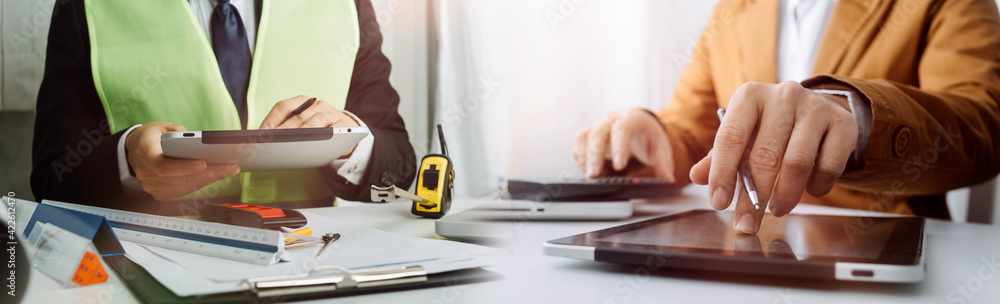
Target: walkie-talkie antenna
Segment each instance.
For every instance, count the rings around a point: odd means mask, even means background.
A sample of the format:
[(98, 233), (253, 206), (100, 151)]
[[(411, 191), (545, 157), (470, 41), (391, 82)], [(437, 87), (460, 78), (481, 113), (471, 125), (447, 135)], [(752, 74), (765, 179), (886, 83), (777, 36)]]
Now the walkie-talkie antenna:
[(449, 155), (445, 138), (443, 134), (442, 126), (441, 124), (437, 124), (437, 130), (439, 134), (439, 138), (441, 147), (441, 151), (443, 155), (447, 156)]

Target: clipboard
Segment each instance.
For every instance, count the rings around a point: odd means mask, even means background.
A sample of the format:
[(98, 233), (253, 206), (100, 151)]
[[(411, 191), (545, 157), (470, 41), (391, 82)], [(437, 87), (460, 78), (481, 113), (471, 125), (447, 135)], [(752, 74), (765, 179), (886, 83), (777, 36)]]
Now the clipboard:
[(150, 273), (124, 255), (104, 257), (108, 266), (116, 272), (127, 287), (140, 301), (151, 304), (170, 303), (203, 303), (207, 304), (222, 303), (253, 303), (297, 301), (341, 297), (428, 288), (450, 286), (500, 280), (504, 277), (497, 273), (479, 268), (458, 270), (449, 272), (426, 275), (424, 280), (415, 281), (409, 280), (401, 280), (396, 283), (382, 284), (372, 284), (360, 287), (339, 288), (331, 291), (320, 291), (304, 289), (300, 292), (284, 293), (277, 295), (259, 294), (249, 290), (245, 291), (196, 296), (179, 297), (155, 279)]

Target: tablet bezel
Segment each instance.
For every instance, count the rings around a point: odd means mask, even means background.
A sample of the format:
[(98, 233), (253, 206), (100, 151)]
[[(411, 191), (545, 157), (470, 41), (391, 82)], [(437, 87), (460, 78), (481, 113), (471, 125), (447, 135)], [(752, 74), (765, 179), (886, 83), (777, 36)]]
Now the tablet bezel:
[[(334, 134), (334, 128), (330, 127), (322, 128), (275, 129), (259, 130), (227, 130), (205, 131), (200, 132), (202, 144), (228, 144), (261, 143), (296, 142), (328, 140), (332, 138)], [(351, 128), (345, 128), (349, 134), (353, 131)]]

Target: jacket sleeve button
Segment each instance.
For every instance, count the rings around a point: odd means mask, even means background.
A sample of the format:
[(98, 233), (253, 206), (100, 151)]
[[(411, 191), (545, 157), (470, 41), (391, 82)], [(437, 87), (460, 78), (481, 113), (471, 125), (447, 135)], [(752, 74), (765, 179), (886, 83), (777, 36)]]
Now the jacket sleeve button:
[(909, 127), (900, 127), (896, 132), (893, 143), (893, 152), (896, 157), (904, 157), (905, 153), (908, 151), (911, 139), (912, 133)]

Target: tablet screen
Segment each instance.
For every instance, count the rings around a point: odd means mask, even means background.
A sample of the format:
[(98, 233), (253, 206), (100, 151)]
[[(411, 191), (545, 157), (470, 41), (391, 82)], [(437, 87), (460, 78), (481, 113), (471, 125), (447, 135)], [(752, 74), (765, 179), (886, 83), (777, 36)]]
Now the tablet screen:
[(733, 256), (749, 256), (774, 259), (874, 262), (896, 264), (915, 264), (922, 237), (922, 219), (912, 217), (882, 218), (806, 215), (790, 215), (776, 218), (767, 213), (757, 235), (747, 235), (736, 233), (732, 227), (732, 211), (697, 210), (575, 236), (571, 243), (591, 245), (597, 247), (611, 247), (679, 253), (694, 253)]

